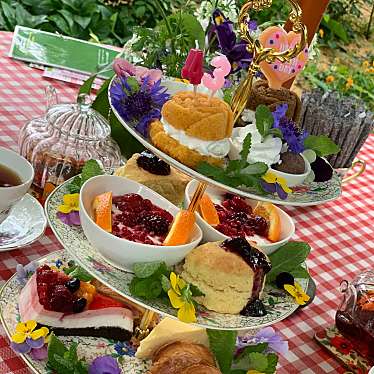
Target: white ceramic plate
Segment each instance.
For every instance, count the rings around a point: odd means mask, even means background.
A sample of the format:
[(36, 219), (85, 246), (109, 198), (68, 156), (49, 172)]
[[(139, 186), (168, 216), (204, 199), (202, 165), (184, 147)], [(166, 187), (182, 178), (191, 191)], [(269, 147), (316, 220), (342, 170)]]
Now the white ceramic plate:
[[(176, 318), (176, 310), (157, 299), (150, 301), (140, 298), (132, 296), (129, 290), (129, 286), (134, 274), (117, 269), (105, 260), (103, 256), (94, 248), (90, 244), (80, 227), (71, 227), (64, 224), (56, 217), (57, 206), (61, 204), (63, 195), (67, 193), (67, 184), (71, 182), (69, 180), (62, 185), (55, 189), (49, 196), (45, 205), (46, 216), (51, 227), (57, 238), (67, 251), (68, 255), (95, 277), (103, 283), (123, 296), (139, 304), (164, 316), (168, 316), (172, 318)], [(202, 307), (197, 311), (197, 325), (207, 328), (225, 330), (243, 330), (261, 328), (278, 322), (286, 318), (294, 312), (298, 307), (293, 298), (285, 293), (271, 286), (267, 285), (263, 293), (262, 300), (268, 312), (266, 316), (262, 317), (249, 317), (238, 315), (223, 314), (209, 311)], [(308, 280), (304, 279), (296, 279), (305, 291), (308, 286)]]
[(39, 202), (34, 197), (29, 194), (27, 194), (13, 206), (9, 215), (0, 225), (0, 251), (7, 251), (23, 247), (35, 241), (43, 235), (46, 227), (47, 223), (43, 208)]
[(311, 182), (302, 184), (302, 185), (293, 187), (293, 193), (288, 195), (288, 199), (284, 200), (275, 195), (260, 195), (249, 189), (242, 189), (234, 188), (216, 181), (206, 176), (201, 174), (176, 160), (172, 157), (163, 152), (153, 145), (150, 140), (144, 137), (122, 118), (112, 104), (110, 94), (110, 88), (113, 82), (113, 77), (108, 90), (108, 96), (110, 105), (113, 112), (117, 118), (127, 131), (133, 136), (145, 147), (169, 164), (186, 174), (196, 179), (216, 186), (238, 195), (248, 198), (263, 201), (267, 201), (278, 205), (305, 206), (319, 205), (336, 199), (340, 197), (342, 190), (342, 177), (335, 171), (331, 180), (326, 182)]
[[(91, 363), (97, 356), (111, 355), (118, 359), (119, 365), (123, 373), (130, 374), (145, 374), (150, 366), (150, 362), (133, 357), (134, 351), (131, 350), (125, 355), (125, 349), (121, 349), (121, 343), (109, 339), (74, 336), (68, 337), (59, 337), (67, 346), (74, 342), (78, 343), (78, 353), (80, 358), (85, 358), (87, 363)], [(8, 338), (14, 333), (15, 327), (19, 321), (18, 300), (22, 287), (18, 282), (15, 275), (5, 283), (0, 292), (0, 318)], [(33, 373), (38, 374), (50, 373), (46, 367), (46, 361), (41, 361), (33, 360), (29, 354), (20, 354), (21, 357), (29, 367)], [(38, 260), (39, 264), (47, 263), (54, 264), (57, 259), (67, 260), (61, 251), (50, 254)]]

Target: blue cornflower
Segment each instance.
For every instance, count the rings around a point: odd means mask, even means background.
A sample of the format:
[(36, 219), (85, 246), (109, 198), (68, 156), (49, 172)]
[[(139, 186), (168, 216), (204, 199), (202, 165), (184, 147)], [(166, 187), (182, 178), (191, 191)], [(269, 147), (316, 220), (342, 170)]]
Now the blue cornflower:
[(117, 342), (114, 346), (114, 348), (116, 352), (119, 356), (125, 356), (123, 355), (131, 356), (135, 356), (136, 351), (132, 345), (127, 342)]
[(170, 97), (166, 92), (167, 89), (161, 85), (161, 80), (159, 80), (152, 85), (148, 84), (149, 77), (145, 77), (141, 85), (132, 77), (118, 77), (111, 86), (110, 93), (113, 106), (124, 120), (135, 126), (136, 130), (144, 136), (147, 136), (149, 123), (153, 120), (160, 119), (161, 117), (161, 109), (163, 105)]

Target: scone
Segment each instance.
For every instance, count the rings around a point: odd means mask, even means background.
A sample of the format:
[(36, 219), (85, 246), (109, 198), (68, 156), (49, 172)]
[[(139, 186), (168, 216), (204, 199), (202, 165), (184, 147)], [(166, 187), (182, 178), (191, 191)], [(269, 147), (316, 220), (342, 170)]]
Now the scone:
[(176, 205), (181, 205), (184, 199), (184, 194), (186, 186), (190, 180), (190, 178), (171, 167), (166, 163), (147, 151), (145, 151), (140, 154), (136, 153), (128, 160), (124, 166), (116, 170), (115, 175), (128, 178), (144, 185), (158, 193)]
[(196, 298), (196, 300), (208, 309), (221, 313), (237, 314), (243, 311), (248, 303), (259, 299), (264, 285), (266, 273), (270, 271), (271, 265), (267, 257), (258, 249), (253, 247), (243, 238), (236, 238), (232, 239), (228, 239), (223, 242), (206, 243), (194, 249), (186, 256), (182, 274), (181, 275), (183, 279), (199, 288), (206, 295)]
[(211, 98), (207, 95), (203, 94), (184, 91), (178, 93), (171, 99), (165, 103), (162, 109), (162, 117), (160, 121), (153, 122), (150, 126), (150, 138), (154, 145), (163, 151), (187, 166), (194, 168), (203, 161), (214, 165), (222, 165), (224, 158), (228, 153), (230, 149), (230, 144), (229, 139), (231, 135), (233, 127), (233, 114), (229, 105), (222, 100), (215, 97)]

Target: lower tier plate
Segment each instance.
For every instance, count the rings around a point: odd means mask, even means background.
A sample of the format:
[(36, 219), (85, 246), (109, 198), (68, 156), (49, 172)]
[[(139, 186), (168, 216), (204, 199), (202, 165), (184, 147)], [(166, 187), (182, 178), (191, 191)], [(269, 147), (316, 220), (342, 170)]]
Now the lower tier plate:
[[(118, 358), (118, 362), (123, 373), (141, 374), (145, 374), (150, 366), (150, 362), (134, 357), (135, 352), (133, 348), (125, 343), (103, 338), (96, 338), (76, 336), (59, 337), (67, 346), (74, 342), (78, 343), (78, 354), (80, 358), (84, 358), (87, 363), (91, 363), (96, 357), (108, 355)], [(18, 300), (22, 287), (17, 279), (15, 274), (5, 283), (0, 292), (0, 320), (9, 339), (13, 333), (16, 326), (20, 319), (18, 308)], [(46, 367), (46, 361), (42, 361), (34, 360), (29, 354), (21, 354), (21, 356), (34, 374), (43, 374), (51, 372)], [(66, 261), (70, 259), (65, 258), (62, 251), (52, 253), (38, 260), (37, 264), (53, 264), (59, 259)]]
[[(68, 193), (67, 187), (68, 181), (53, 191), (46, 202), (45, 209), (48, 221), (54, 233), (69, 255), (93, 276), (116, 292), (138, 304), (159, 314), (173, 318), (177, 318), (177, 313), (175, 309), (164, 303), (163, 299), (147, 300), (132, 296), (129, 290), (129, 286), (133, 277), (132, 273), (117, 269), (108, 262), (88, 241), (81, 227), (73, 227), (65, 225), (57, 217), (57, 208), (62, 202), (63, 195)], [(285, 319), (298, 309), (298, 305), (292, 297), (284, 292), (270, 285), (266, 285), (262, 296), (262, 300), (268, 313), (262, 317), (254, 317), (217, 313), (201, 307), (197, 310), (197, 325), (207, 328), (225, 330), (241, 330), (256, 329), (271, 325)], [(308, 279), (296, 279), (305, 292), (308, 287)]]

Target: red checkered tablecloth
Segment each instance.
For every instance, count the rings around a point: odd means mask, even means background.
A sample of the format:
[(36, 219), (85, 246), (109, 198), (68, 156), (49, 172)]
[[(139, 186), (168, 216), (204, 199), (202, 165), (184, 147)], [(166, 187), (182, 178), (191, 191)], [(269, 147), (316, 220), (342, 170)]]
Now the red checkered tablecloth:
[[(344, 186), (343, 196), (339, 200), (315, 207), (297, 208), (286, 208), (296, 222), (296, 232), (295, 239), (309, 242), (313, 249), (308, 261), (310, 271), (317, 285), (317, 292), (315, 300), (310, 306), (300, 310), (283, 322), (276, 324), (275, 328), (280, 331), (289, 342), (290, 350), (287, 356), (281, 358), (278, 370), (279, 374), (294, 373), (315, 374), (324, 373), (334, 373), (344, 371), (334, 359), (315, 343), (313, 336), (317, 329), (333, 324), (335, 312), (341, 299), (338, 290), (339, 283), (343, 279), (350, 280), (360, 272), (374, 267), (374, 189), (373, 167), (374, 163), (374, 136), (371, 135), (358, 155), (368, 163), (366, 172), (359, 178)], [(40, 71), (29, 68), (26, 64), (12, 60), (7, 57), (12, 37), (11, 33), (0, 32), (0, 145), (16, 150), (19, 129), (28, 120), (43, 113), (45, 107), (44, 88), (50, 83), (57, 89), (61, 102), (72, 102), (76, 94), (77, 87), (61, 82), (44, 79)], [(61, 247), (51, 232), (47, 231), (45, 235), (35, 243), (22, 249), (0, 253), (0, 282), (2, 283), (13, 274), (17, 263), (25, 264)], [(0, 330), (0, 374), (10, 373), (25, 374), (30, 373), (23, 361), (11, 350), (3, 330)]]

